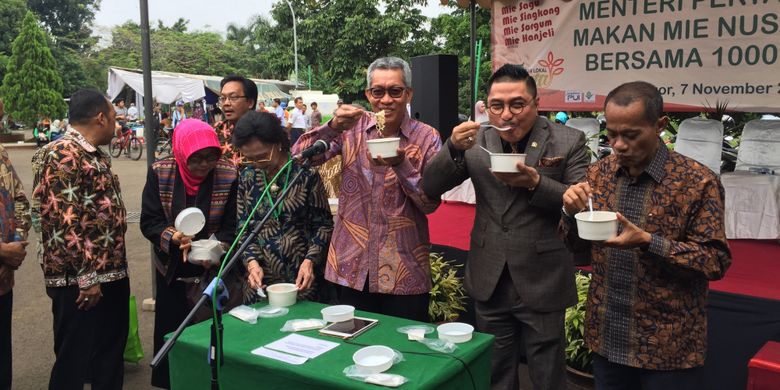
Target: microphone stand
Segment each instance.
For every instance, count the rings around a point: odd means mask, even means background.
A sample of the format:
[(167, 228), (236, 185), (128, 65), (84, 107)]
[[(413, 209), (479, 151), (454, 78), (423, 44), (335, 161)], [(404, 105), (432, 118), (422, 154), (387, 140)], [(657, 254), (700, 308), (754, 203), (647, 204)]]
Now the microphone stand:
[[(211, 388), (215, 390), (219, 389), (217, 374), (218, 366), (216, 362), (218, 352), (220, 365), (224, 364), (223, 353), (223, 347), (217, 351), (217, 337), (222, 347), (223, 336), (222, 313), (224, 304), (228, 299), (229, 294), (221, 278), (215, 277), (204, 290), (202, 296), (169, 339), (165, 343), (154, 357), (149, 365), (155, 369), (168, 354), (181, 334), (201, 307), (208, 301), (212, 300), (216, 289), (217, 299), (216, 315), (211, 324), (211, 340), (208, 353), (208, 358), (212, 373), (211, 382)], [(267, 221), (272, 215), (274, 210), (280, 205), (301, 175), (310, 165), (309, 158), (299, 160), (302, 168), (292, 179), (267, 212), (246, 237), (243, 244), (237, 249), (223, 269), (222, 275), (226, 275), (252, 242), (257, 236)], [(293, 169), (291, 164), (288, 169)]]

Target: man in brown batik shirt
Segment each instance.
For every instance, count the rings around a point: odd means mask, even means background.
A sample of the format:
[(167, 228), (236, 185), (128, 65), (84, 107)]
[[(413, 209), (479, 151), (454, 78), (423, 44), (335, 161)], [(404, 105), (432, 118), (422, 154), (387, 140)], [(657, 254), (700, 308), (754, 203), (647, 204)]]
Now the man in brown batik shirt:
[[(588, 296), (585, 337), (587, 346), (595, 353), (593, 363), (597, 389), (701, 389), (701, 367), (704, 363), (706, 350), (706, 299), (709, 280), (721, 279), (732, 262), (724, 230), (724, 191), (718, 177), (709, 168), (683, 155), (667, 150), (659, 136), (669, 121), (662, 113), (663, 99), (657, 88), (647, 82), (633, 82), (619, 86), (607, 96), (605, 104), (608, 138), (614, 154), (589, 166), (585, 182), (572, 185), (563, 195), (563, 215), (560, 226), (570, 248), (576, 250), (590, 248), (593, 259), (593, 275)], [(618, 212), (619, 234), (601, 243), (578, 239), (574, 214), (588, 208), (588, 197), (592, 197), (593, 209)]]

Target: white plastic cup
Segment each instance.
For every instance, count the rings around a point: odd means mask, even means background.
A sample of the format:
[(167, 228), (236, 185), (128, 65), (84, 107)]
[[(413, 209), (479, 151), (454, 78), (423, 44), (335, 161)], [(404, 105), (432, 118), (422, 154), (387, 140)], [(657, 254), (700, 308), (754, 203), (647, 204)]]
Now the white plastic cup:
[(196, 207), (189, 207), (181, 211), (177, 216), (175, 220), (174, 227), (188, 236), (193, 236), (200, 232), (205, 225), (206, 220), (202, 211)]
[(438, 335), (441, 340), (450, 341), (454, 343), (462, 343), (470, 341), (473, 335), (474, 327), (469, 324), (457, 322), (452, 322), (439, 325), (437, 328)]
[(287, 283), (279, 283), (268, 286), (266, 290), (267, 296), (268, 294), (269, 305), (275, 307), (286, 307), (294, 305), (297, 300), (297, 287), (295, 284)]
[(379, 345), (375, 345), (362, 348), (353, 354), (353, 360), (358, 367), (370, 373), (381, 373), (391, 368), (394, 362), (395, 352), (389, 347)]
[(609, 211), (585, 211), (576, 214), (575, 217), (577, 223), (578, 233), (579, 237), (585, 240), (596, 241), (603, 241), (616, 236), (618, 229), (618, 222), (616, 213)]
[(366, 141), (369, 152), (373, 158), (380, 156), (384, 158), (395, 157), (397, 156), (397, 150), (400, 144), (400, 138), (393, 137), (391, 138), (382, 138), (370, 140)]
[(332, 306), (329, 306), (320, 310), (324, 320), (328, 322), (340, 322), (352, 320), (354, 316), (355, 307), (350, 305), (336, 305)]
[(519, 172), (517, 168), (517, 163), (521, 162), (525, 163), (526, 154), (500, 153), (491, 153), (490, 156), (491, 168), (493, 172), (512, 173)]

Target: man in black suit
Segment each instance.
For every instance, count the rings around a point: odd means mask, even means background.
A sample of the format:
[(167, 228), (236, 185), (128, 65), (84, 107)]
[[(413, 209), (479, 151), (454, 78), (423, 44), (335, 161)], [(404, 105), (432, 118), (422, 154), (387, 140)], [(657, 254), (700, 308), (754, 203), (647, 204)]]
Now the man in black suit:
[[(473, 122), (465, 122), (454, 128), (446, 144), (425, 169), (422, 186), (428, 196), (435, 198), (470, 177), (474, 184), (477, 206), (466, 271), (465, 286), (474, 301), (479, 330), (496, 336), (493, 358), (491, 383), (494, 389), (518, 389), (518, 356), (524, 344), (532, 382), (536, 389), (565, 389), (564, 336), (563, 323), (565, 308), (577, 302), (572, 260), (557, 232), (563, 193), (569, 185), (582, 181), (590, 158), (586, 150), (584, 133), (550, 121), (538, 115), (538, 98), (534, 79), (521, 66), (507, 64), (495, 72), (487, 83), (489, 120), (492, 125), (509, 129), (502, 131)], [(518, 162), (514, 173), (492, 172), (489, 154), (482, 147), (493, 153), (512, 153), (525, 154), (525, 163)]]

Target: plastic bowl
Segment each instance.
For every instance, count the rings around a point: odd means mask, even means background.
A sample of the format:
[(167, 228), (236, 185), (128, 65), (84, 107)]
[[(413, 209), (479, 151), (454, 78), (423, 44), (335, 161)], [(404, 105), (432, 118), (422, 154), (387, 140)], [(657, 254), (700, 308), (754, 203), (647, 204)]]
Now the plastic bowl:
[(279, 307), (286, 307), (294, 305), (297, 299), (297, 287), (295, 284), (287, 283), (281, 283), (268, 286), (266, 290), (270, 306)]
[(174, 225), (176, 229), (188, 236), (193, 236), (200, 232), (205, 225), (205, 217), (202, 211), (197, 206), (183, 209), (176, 217)]
[(517, 162), (525, 162), (526, 154), (500, 153), (491, 153), (490, 156), (491, 168), (493, 172), (500, 172), (511, 173), (518, 172), (517, 166)]
[(618, 225), (617, 216), (615, 212), (607, 211), (586, 211), (575, 214), (579, 237), (585, 240), (596, 241), (604, 241), (617, 235)]
[(392, 138), (382, 138), (370, 140), (366, 141), (368, 149), (372, 157), (375, 158), (379, 155), (383, 157), (397, 157), (397, 150), (400, 144), (400, 138), (394, 137)]
[(379, 345), (375, 345), (362, 348), (353, 354), (353, 360), (357, 366), (361, 369), (371, 373), (381, 373), (391, 368), (394, 362), (395, 352), (389, 347)]
[(473, 334), (474, 328), (473, 326), (465, 323), (455, 322), (447, 323), (437, 326), (437, 330), (439, 338), (446, 341), (450, 341), (454, 343), (463, 343), (471, 340)]
[(323, 319), (328, 322), (340, 322), (352, 320), (354, 318), (354, 314), (355, 308), (350, 305), (336, 305), (323, 308), (321, 312)]

